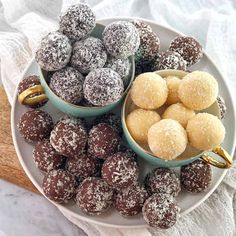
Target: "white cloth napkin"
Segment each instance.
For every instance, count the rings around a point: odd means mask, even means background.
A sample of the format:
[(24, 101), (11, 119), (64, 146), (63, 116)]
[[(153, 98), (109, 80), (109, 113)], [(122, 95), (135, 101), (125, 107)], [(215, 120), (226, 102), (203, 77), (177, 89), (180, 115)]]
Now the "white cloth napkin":
[[(87, 3), (92, 7), (96, 14), (97, 18), (116, 16), (132, 16), (141, 17), (154, 20), (160, 24), (172, 27), (188, 35), (192, 35), (199, 39), (206, 51), (217, 64), (227, 79), (235, 96), (236, 88), (236, 26), (235, 28), (236, 17), (235, 2), (226, 0), (216, 1), (203, 1), (199, 0), (191, 1), (175, 0), (169, 1), (161, 0), (157, 1), (153, 0), (112, 0), (91, 0)], [(30, 0), (0, 0), (0, 52), (1, 78), (9, 99), (10, 103), (12, 103), (13, 94), (22, 72), (33, 55), (36, 46), (42, 36), (51, 31), (57, 28), (57, 17), (62, 10), (66, 9), (70, 5), (79, 2), (75, 0), (42, 0), (38, 1)], [(236, 168), (232, 168), (228, 173), (223, 182), (211, 197), (195, 210), (189, 214), (179, 219), (178, 223), (172, 228), (166, 231), (149, 229), (135, 229), (131, 230), (123, 229), (114, 229), (100, 226), (77, 220), (67, 216), (72, 222), (84, 230), (88, 235), (95, 236), (101, 235), (110, 236), (148, 235), (169, 236), (200, 236), (210, 235), (221, 236), (231, 236), (236, 235)]]

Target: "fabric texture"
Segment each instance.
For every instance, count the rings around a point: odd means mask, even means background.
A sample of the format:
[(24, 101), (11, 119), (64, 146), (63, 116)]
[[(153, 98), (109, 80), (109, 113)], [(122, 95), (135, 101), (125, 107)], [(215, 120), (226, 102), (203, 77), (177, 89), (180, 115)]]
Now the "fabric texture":
[[(192, 35), (199, 39), (204, 48), (223, 73), (227, 79), (234, 95), (236, 94), (236, 29), (235, 25), (236, 19), (236, 1), (216, 0), (203, 1), (199, 0), (191, 1), (175, 0), (171, 1), (159, 0), (111, 0), (90, 0), (86, 2), (90, 5), (96, 14), (97, 19), (104, 17), (119, 16), (127, 16), (140, 17), (154, 20), (160, 24), (174, 28), (188, 35)], [(11, 104), (12, 102), (14, 91), (23, 71), (32, 57), (39, 41), (47, 32), (57, 29), (57, 18), (61, 11), (66, 9), (70, 5), (75, 4), (80, 1), (72, 0), (42, 0), (38, 1), (30, 0), (15, 0), (14, 2), (7, 0), (0, 0), (0, 42), (1, 78)], [(236, 166), (230, 170), (222, 183), (212, 196), (191, 213), (179, 219), (177, 224), (172, 228), (168, 230), (138, 229), (129, 230), (125, 229), (113, 229), (90, 224), (86, 222), (76, 220), (67, 216), (72, 222), (80, 227), (90, 236), (106, 235), (119, 236), (139, 235), (178, 236), (203, 236), (207, 235), (222, 236), (231, 236), (236, 235)]]

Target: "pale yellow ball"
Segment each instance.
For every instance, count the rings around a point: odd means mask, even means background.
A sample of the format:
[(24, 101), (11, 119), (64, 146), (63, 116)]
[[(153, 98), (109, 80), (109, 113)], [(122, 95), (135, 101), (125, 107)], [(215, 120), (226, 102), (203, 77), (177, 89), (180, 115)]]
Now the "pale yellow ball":
[(179, 77), (173, 76), (169, 76), (165, 77), (165, 79), (167, 84), (168, 90), (168, 96), (166, 102), (166, 104), (170, 105), (173, 104), (180, 102), (180, 100), (178, 96), (178, 92), (179, 86), (181, 82), (181, 79)]

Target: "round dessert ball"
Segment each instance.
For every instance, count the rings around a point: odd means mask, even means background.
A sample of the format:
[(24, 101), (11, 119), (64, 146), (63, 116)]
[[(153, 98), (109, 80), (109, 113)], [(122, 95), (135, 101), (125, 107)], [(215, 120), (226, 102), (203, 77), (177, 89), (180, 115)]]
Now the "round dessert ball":
[(157, 193), (155, 194), (154, 194), (146, 200), (142, 209), (143, 217), (149, 226), (162, 229), (167, 229), (173, 226), (176, 222), (179, 214), (180, 208), (177, 206), (176, 201), (171, 195), (165, 194), (161, 194)]
[(50, 142), (56, 151), (65, 156), (73, 158), (84, 151), (87, 141), (87, 134), (86, 129), (83, 123), (84, 122), (79, 119), (67, 117), (61, 119), (54, 127), (51, 133), (50, 140)]
[(66, 66), (70, 59), (72, 48), (69, 39), (64, 35), (59, 32), (55, 31), (57, 32), (52, 32), (47, 35), (43, 37), (37, 50), (35, 56), (35, 58), (37, 62), (41, 68), (47, 71), (54, 71), (59, 70)]
[(73, 197), (75, 193), (77, 183), (76, 182), (75, 178), (72, 174), (67, 171), (60, 169), (56, 170), (52, 170), (45, 175), (43, 181), (42, 185), (43, 191), (46, 197), (53, 201), (57, 202), (58, 203), (65, 203)]
[(47, 113), (41, 110), (29, 110), (22, 115), (18, 124), (19, 131), (25, 140), (29, 142), (33, 142), (40, 141), (49, 136), (51, 131), (53, 127), (53, 121), (50, 115)]
[(94, 14), (88, 5), (86, 4), (79, 3), (79, 4), (71, 6), (63, 13), (62, 14), (59, 19), (59, 28), (60, 32), (61, 32), (69, 38), (73, 40), (79, 40), (85, 37), (91, 33), (94, 28), (96, 24), (96, 19)]
[(161, 120), (161, 119), (158, 113), (155, 111), (141, 109), (137, 109), (128, 114), (128, 115), (126, 119), (126, 124), (130, 133), (134, 139), (135, 141), (143, 143), (147, 142), (148, 136), (148, 131), (151, 126)]
[(187, 63), (188, 68), (190, 66), (191, 66), (199, 61), (202, 57), (203, 56), (202, 47), (198, 41), (194, 38), (189, 36), (178, 36), (171, 41), (169, 49), (172, 51), (179, 53)]
[(145, 186), (150, 196), (151, 195), (155, 193), (166, 194), (172, 195), (170, 196), (176, 197), (179, 193), (181, 189), (180, 185), (180, 181), (177, 175), (173, 170), (165, 168), (156, 168), (146, 176), (145, 181)]
[(58, 96), (65, 101), (72, 104), (77, 104), (82, 100), (83, 96), (83, 86), (84, 78), (82, 74), (77, 70), (71, 67), (67, 67), (58, 71), (53, 74), (50, 80), (50, 84), (49, 85), (52, 91)]
[(201, 110), (205, 109), (209, 107), (216, 101), (219, 90), (217, 81), (216, 80), (213, 76), (206, 72), (200, 71), (195, 71), (188, 74), (183, 78), (181, 83), (179, 86), (178, 94), (180, 99), (185, 106), (191, 109), (196, 110)]
[(134, 103), (139, 107), (145, 109), (156, 109), (163, 105), (166, 101), (168, 94), (168, 90), (166, 82), (162, 77), (154, 73), (143, 73), (138, 76), (133, 83), (132, 87), (131, 88), (131, 97)]
[(190, 109), (186, 107), (181, 103), (176, 103), (171, 105), (167, 108), (162, 116), (163, 119), (172, 119), (177, 121), (185, 128), (186, 128), (188, 121), (195, 116), (195, 114), (194, 110)]
[(116, 151), (120, 140), (120, 138), (118, 134), (114, 128), (110, 125), (105, 123), (100, 123), (100, 124), (93, 126), (93, 128), (89, 131), (88, 144), (88, 150), (89, 154), (93, 156), (98, 158), (105, 159)]
[(70, 62), (73, 67), (77, 68), (80, 72), (84, 74), (88, 74), (91, 71), (97, 68), (101, 68), (105, 65), (107, 58), (107, 56), (104, 45), (100, 39), (92, 37), (87, 38), (80, 41), (76, 41), (73, 46), (71, 59)]
[(225, 136), (225, 130), (224, 126), (220, 120), (215, 116), (211, 114), (207, 113), (197, 113), (193, 118), (189, 120), (186, 129), (190, 145), (200, 150), (210, 150), (216, 146), (220, 145), (223, 141)]
[(62, 167), (64, 165), (66, 158), (63, 156), (57, 153), (50, 143), (51, 142), (47, 139), (37, 143), (34, 148), (33, 153), (33, 158), (37, 168), (44, 172), (48, 172), (54, 169), (58, 169)]
[(117, 211), (123, 216), (134, 216), (142, 212), (142, 207), (145, 201), (148, 197), (148, 194), (144, 187), (139, 185), (140, 184), (135, 184), (137, 185), (132, 186), (129, 188), (124, 189), (115, 196), (114, 205)]
[(221, 117), (219, 118), (224, 119), (227, 109), (224, 99), (220, 96), (217, 97), (217, 102), (219, 106), (220, 110), (220, 115)]
[(166, 102), (167, 106), (168, 105), (174, 104), (180, 102), (180, 100), (178, 96), (178, 92), (179, 86), (181, 82), (181, 79), (175, 76), (169, 76), (165, 77), (165, 79), (167, 84), (168, 90), (168, 96)]
[(99, 68), (101, 69), (96, 69), (92, 71), (86, 76), (83, 87), (84, 95), (85, 99), (86, 99), (91, 103), (96, 106), (105, 106), (113, 103), (118, 101), (121, 98), (124, 91), (124, 87), (123, 82), (121, 78), (118, 73), (109, 68)]
[(194, 193), (198, 193), (203, 192), (207, 190), (211, 184), (212, 180), (212, 171), (210, 165), (201, 160), (197, 160), (185, 166), (182, 166), (181, 169), (180, 175), (182, 187), (189, 192)]
[(118, 58), (126, 58), (132, 55), (134, 55), (138, 48), (140, 43), (140, 40), (138, 31), (132, 23), (125, 21), (116, 21), (106, 26), (103, 32), (103, 41), (107, 51), (111, 56)]
[(104, 212), (110, 208), (113, 202), (113, 199), (114, 193), (113, 189), (109, 187), (105, 181), (99, 178), (95, 177), (88, 177), (79, 186), (76, 198), (76, 203), (83, 212), (90, 215), (98, 215)]
[(151, 150), (156, 156), (162, 159), (169, 160), (175, 159), (177, 157), (182, 153), (183, 153), (187, 145), (188, 139), (187, 141), (187, 136), (186, 132), (179, 122), (176, 121), (171, 119), (163, 119), (157, 123), (151, 126), (151, 127), (148, 132), (148, 143)]
[(117, 152), (106, 159), (102, 167), (102, 178), (112, 187), (118, 190), (124, 189), (133, 185), (137, 182), (138, 174), (138, 167), (136, 162), (133, 158), (126, 154), (125, 153)]

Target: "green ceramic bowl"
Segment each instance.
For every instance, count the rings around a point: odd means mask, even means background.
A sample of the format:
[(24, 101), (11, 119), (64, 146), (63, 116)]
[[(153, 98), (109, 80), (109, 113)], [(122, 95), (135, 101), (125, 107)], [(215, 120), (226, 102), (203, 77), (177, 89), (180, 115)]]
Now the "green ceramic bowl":
[[(119, 104), (122, 102), (130, 87), (134, 78), (135, 72), (135, 67), (134, 58), (132, 55), (129, 59), (131, 65), (129, 77), (130, 77), (130, 81), (124, 92), (122, 96), (118, 101), (103, 107), (87, 107), (71, 104), (63, 100), (59, 97), (52, 91), (48, 85), (49, 80), (47, 74), (47, 72), (42, 70), (39, 68), (40, 81), (45, 93), (52, 104), (56, 107), (63, 112), (76, 117), (88, 117), (101, 115), (105, 113), (107, 113), (112, 110)], [(97, 23), (95, 28), (91, 34), (91, 36), (102, 39), (102, 33), (105, 26), (98, 24)]]
[[(173, 160), (164, 160), (154, 155), (151, 151), (148, 146), (141, 145), (136, 142), (130, 134), (126, 124), (126, 118), (129, 113), (133, 110), (137, 108), (132, 101), (129, 93), (128, 93), (125, 100), (121, 111), (121, 115), (122, 123), (124, 134), (128, 143), (133, 150), (138, 154), (138, 156), (142, 158), (154, 166), (167, 167), (179, 167), (190, 163), (195, 160), (200, 158), (214, 166), (221, 168), (228, 168), (232, 166), (233, 161), (231, 156), (221, 147), (216, 147), (211, 151), (207, 152), (203, 152), (196, 149), (190, 146), (187, 147), (184, 153), (180, 155), (177, 159)], [(176, 70), (162, 70), (160, 71), (154, 72), (160, 75), (160, 76), (165, 77), (170, 75), (177, 76), (180, 78), (184, 77), (187, 73), (187, 72)], [(216, 116), (220, 118), (220, 112), (219, 107), (217, 101), (210, 107), (200, 112), (207, 112)], [(219, 157), (225, 160), (221, 162), (216, 159)], [(159, 113), (164, 112), (160, 108)]]

